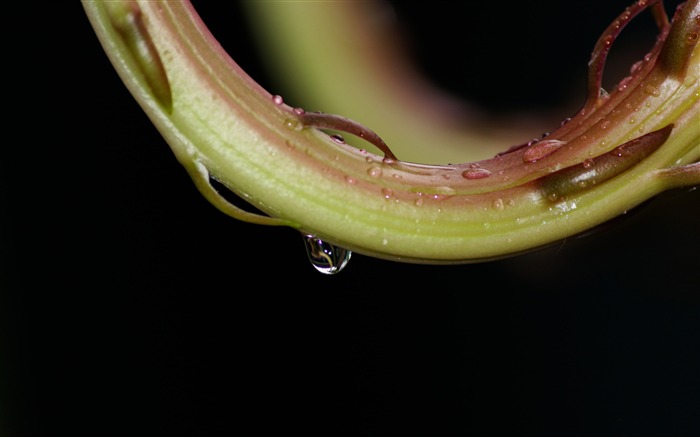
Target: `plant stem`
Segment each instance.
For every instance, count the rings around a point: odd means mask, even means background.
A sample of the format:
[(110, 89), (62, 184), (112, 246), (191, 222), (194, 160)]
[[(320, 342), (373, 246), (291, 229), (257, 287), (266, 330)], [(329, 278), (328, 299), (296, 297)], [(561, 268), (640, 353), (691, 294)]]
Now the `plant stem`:
[[(653, 11), (662, 28), (659, 41), (638, 68), (607, 96), (593, 95), (575, 117), (543, 138), (485, 160), (449, 165), (423, 164), (401, 161), (371, 129), (339, 116), (310, 113), (291, 107), (256, 83), (222, 49), (188, 2), (120, 2), (82, 1), (104, 49), (126, 85), (153, 122), (205, 197), (221, 210), (234, 218), (260, 224), (286, 225), (333, 244), (362, 254), (399, 261), (429, 263), (464, 263), (509, 256), (541, 247), (587, 230), (613, 218), (669, 188), (700, 184), (697, 162), (700, 157), (699, 89), (700, 59), (697, 37), (700, 27), (700, 7), (696, 0), (687, 2), (667, 25), (657, 6)], [(594, 50), (589, 77), (598, 85), (607, 51), (619, 32), (606, 32)], [(370, 141), (384, 152), (384, 157), (349, 145), (319, 129), (340, 129)], [(211, 184), (213, 178), (267, 215), (250, 213), (229, 203)], [(582, 180), (582, 169), (601, 175)], [(635, 14), (646, 6), (637, 2)]]

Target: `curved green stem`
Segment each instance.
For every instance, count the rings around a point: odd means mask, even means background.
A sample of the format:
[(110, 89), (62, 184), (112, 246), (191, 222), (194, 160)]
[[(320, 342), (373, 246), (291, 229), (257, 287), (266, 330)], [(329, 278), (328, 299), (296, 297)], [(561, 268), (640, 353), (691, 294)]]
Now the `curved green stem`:
[[(262, 88), (227, 55), (204, 25), (189, 2), (109, 1), (82, 1), (88, 16), (119, 75), (190, 174), (201, 192), (219, 209), (237, 219), (263, 224), (292, 226), (309, 235), (362, 254), (400, 261), (430, 263), (464, 263), (496, 258), (531, 250), (585, 231), (619, 215), (667, 189), (698, 184), (697, 162), (700, 158), (700, 50), (696, 41), (700, 26), (700, 5), (697, 0), (686, 2), (669, 24), (656, 13), (662, 36), (643, 63), (608, 96), (592, 98), (576, 116), (546, 137), (481, 161), (447, 165), (423, 164), (401, 161), (375, 133), (360, 124), (338, 116), (302, 112)], [(228, 203), (211, 185), (212, 177), (269, 216), (249, 213)], [(370, 141), (384, 152), (385, 157), (351, 146), (319, 129), (342, 130)], [(594, 61), (589, 77), (598, 77), (603, 63)]]

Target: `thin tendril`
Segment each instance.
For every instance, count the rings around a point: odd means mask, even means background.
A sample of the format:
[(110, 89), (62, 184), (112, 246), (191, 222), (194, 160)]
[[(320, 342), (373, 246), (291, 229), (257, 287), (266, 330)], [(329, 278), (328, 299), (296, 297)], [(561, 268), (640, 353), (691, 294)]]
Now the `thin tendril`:
[(625, 10), (614, 22), (609, 25), (598, 40), (593, 50), (591, 58), (589, 62), (588, 81), (588, 97), (584, 107), (587, 113), (589, 108), (596, 107), (602, 102), (601, 93), (603, 71), (605, 63), (613, 42), (620, 34), (622, 30), (631, 20), (648, 7), (652, 5), (652, 12), (657, 26), (662, 32), (669, 25), (669, 21), (664, 9), (662, 0), (651, 0), (649, 1), (641, 0), (636, 3)]
[(396, 157), (385, 142), (373, 131), (357, 122), (342, 116), (317, 112), (306, 112), (299, 115), (300, 119), (305, 126), (313, 127), (319, 129), (331, 129), (346, 132), (357, 136), (367, 141), (375, 146), (385, 154), (385, 159), (397, 161)]

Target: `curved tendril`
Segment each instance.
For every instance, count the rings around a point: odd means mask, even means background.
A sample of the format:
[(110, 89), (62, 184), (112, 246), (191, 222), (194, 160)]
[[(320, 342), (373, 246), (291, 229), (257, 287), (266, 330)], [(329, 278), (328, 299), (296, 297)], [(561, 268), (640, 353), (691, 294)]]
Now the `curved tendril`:
[(588, 94), (586, 103), (584, 107), (585, 110), (599, 106), (602, 101), (601, 94), (603, 71), (606, 60), (613, 43), (627, 24), (640, 13), (644, 11), (647, 7), (652, 6), (652, 12), (659, 30), (663, 32), (669, 25), (669, 21), (664, 9), (662, 0), (641, 0), (629, 7), (614, 21), (609, 25), (598, 40), (593, 50), (591, 58), (589, 62), (588, 81)]
[(255, 224), (273, 226), (280, 226), (299, 227), (297, 224), (284, 219), (267, 216), (247, 211), (232, 204), (214, 188), (210, 181), (211, 175), (205, 165), (197, 160), (190, 165), (185, 166), (199, 192), (214, 206), (222, 212), (233, 218), (246, 222)]
[(298, 114), (302, 111), (295, 111), (305, 126), (321, 129), (328, 129), (346, 132), (362, 138), (375, 146), (385, 154), (385, 160), (397, 161), (398, 160), (385, 142), (373, 131), (357, 122), (342, 116), (331, 114), (327, 114), (320, 112), (305, 112)]

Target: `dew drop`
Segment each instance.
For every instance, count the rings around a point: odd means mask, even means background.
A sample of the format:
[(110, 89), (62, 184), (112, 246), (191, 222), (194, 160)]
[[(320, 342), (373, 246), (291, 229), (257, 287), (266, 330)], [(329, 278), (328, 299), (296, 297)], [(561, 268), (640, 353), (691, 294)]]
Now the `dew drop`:
[(645, 93), (649, 95), (654, 97), (658, 97), (660, 94), (660, 93), (659, 89), (652, 85), (646, 85), (644, 89)]
[(303, 236), (309, 260), (314, 268), (319, 272), (328, 275), (333, 275), (338, 273), (344, 269), (351, 258), (352, 251), (339, 247), (324, 241), (313, 235), (307, 234)]
[(357, 182), (358, 181), (354, 178), (350, 176), (346, 176), (345, 179), (348, 184), (355, 185)]
[(586, 158), (582, 163), (584, 169), (588, 169), (592, 167), (595, 163), (594, 159), (590, 158)]
[(338, 134), (332, 134), (334, 135), (330, 135), (330, 138), (337, 143), (342, 144), (346, 143), (344, 137)]
[(417, 206), (422, 206), (424, 202), (423, 198), (421, 197), (419, 197), (414, 200), (414, 204)]
[(462, 172), (462, 176), (466, 179), (473, 180), (478, 179), (482, 179), (490, 176), (491, 172), (485, 169), (479, 168), (471, 168)]
[(630, 74), (633, 74), (640, 70), (643, 65), (644, 65), (644, 61), (641, 60), (636, 62), (631, 66), (630, 70)]
[(381, 191), (382, 195), (387, 199), (389, 199), (393, 196), (393, 192), (391, 189), (387, 188), (382, 188)]
[(293, 109), (293, 112), (298, 115), (303, 115), (305, 114), (305, 110), (302, 108), (298, 107)]
[(563, 145), (567, 143), (559, 140), (542, 140), (531, 145), (524, 153), (522, 157), (523, 162), (528, 163), (534, 162), (545, 157), (550, 155), (560, 148)]
[(282, 105), (284, 101), (282, 96), (278, 95), (274, 95), (273, 98), (273, 102), (277, 105)]
[(618, 91), (622, 91), (626, 89), (629, 84), (633, 79), (633, 77), (632, 76), (628, 76), (624, 78), (619, 82), (617, 87)]
[(438, 186), (434, 188), (436, 192), (436, 194), (443, 197), (448, 196), (452, 196), (456, 194), (456, 191), (452, 188), (448, 186)]
[(624, 144), (615, 148), (612, 152), (615, 156), (623, 158), (629, 156), (631, 156), (633, 152), (630, 149), (626, 144)]
[(499, 211), (502, 211), (504, 208), (504, 203), (502, 199), (500, 198), (498, 198), (494, 200), (492, 204), (493, 208)]
[(685, 41), (687, 45), (694, 45), (698, 40), (698, 34), (696, 33), (689, 33), (686, 37)]
[(368, 175), (375, 178), (380, 177), (382, 176), (383, 172), (381, 168), (376, 166), (371, 166), (367, 171)]
[(291, 119), (286, 119), (284, 123), (287, 128), (295, 131), (299, 131), (303, 129), (303, 125), (299, 120), (289, 118)]

